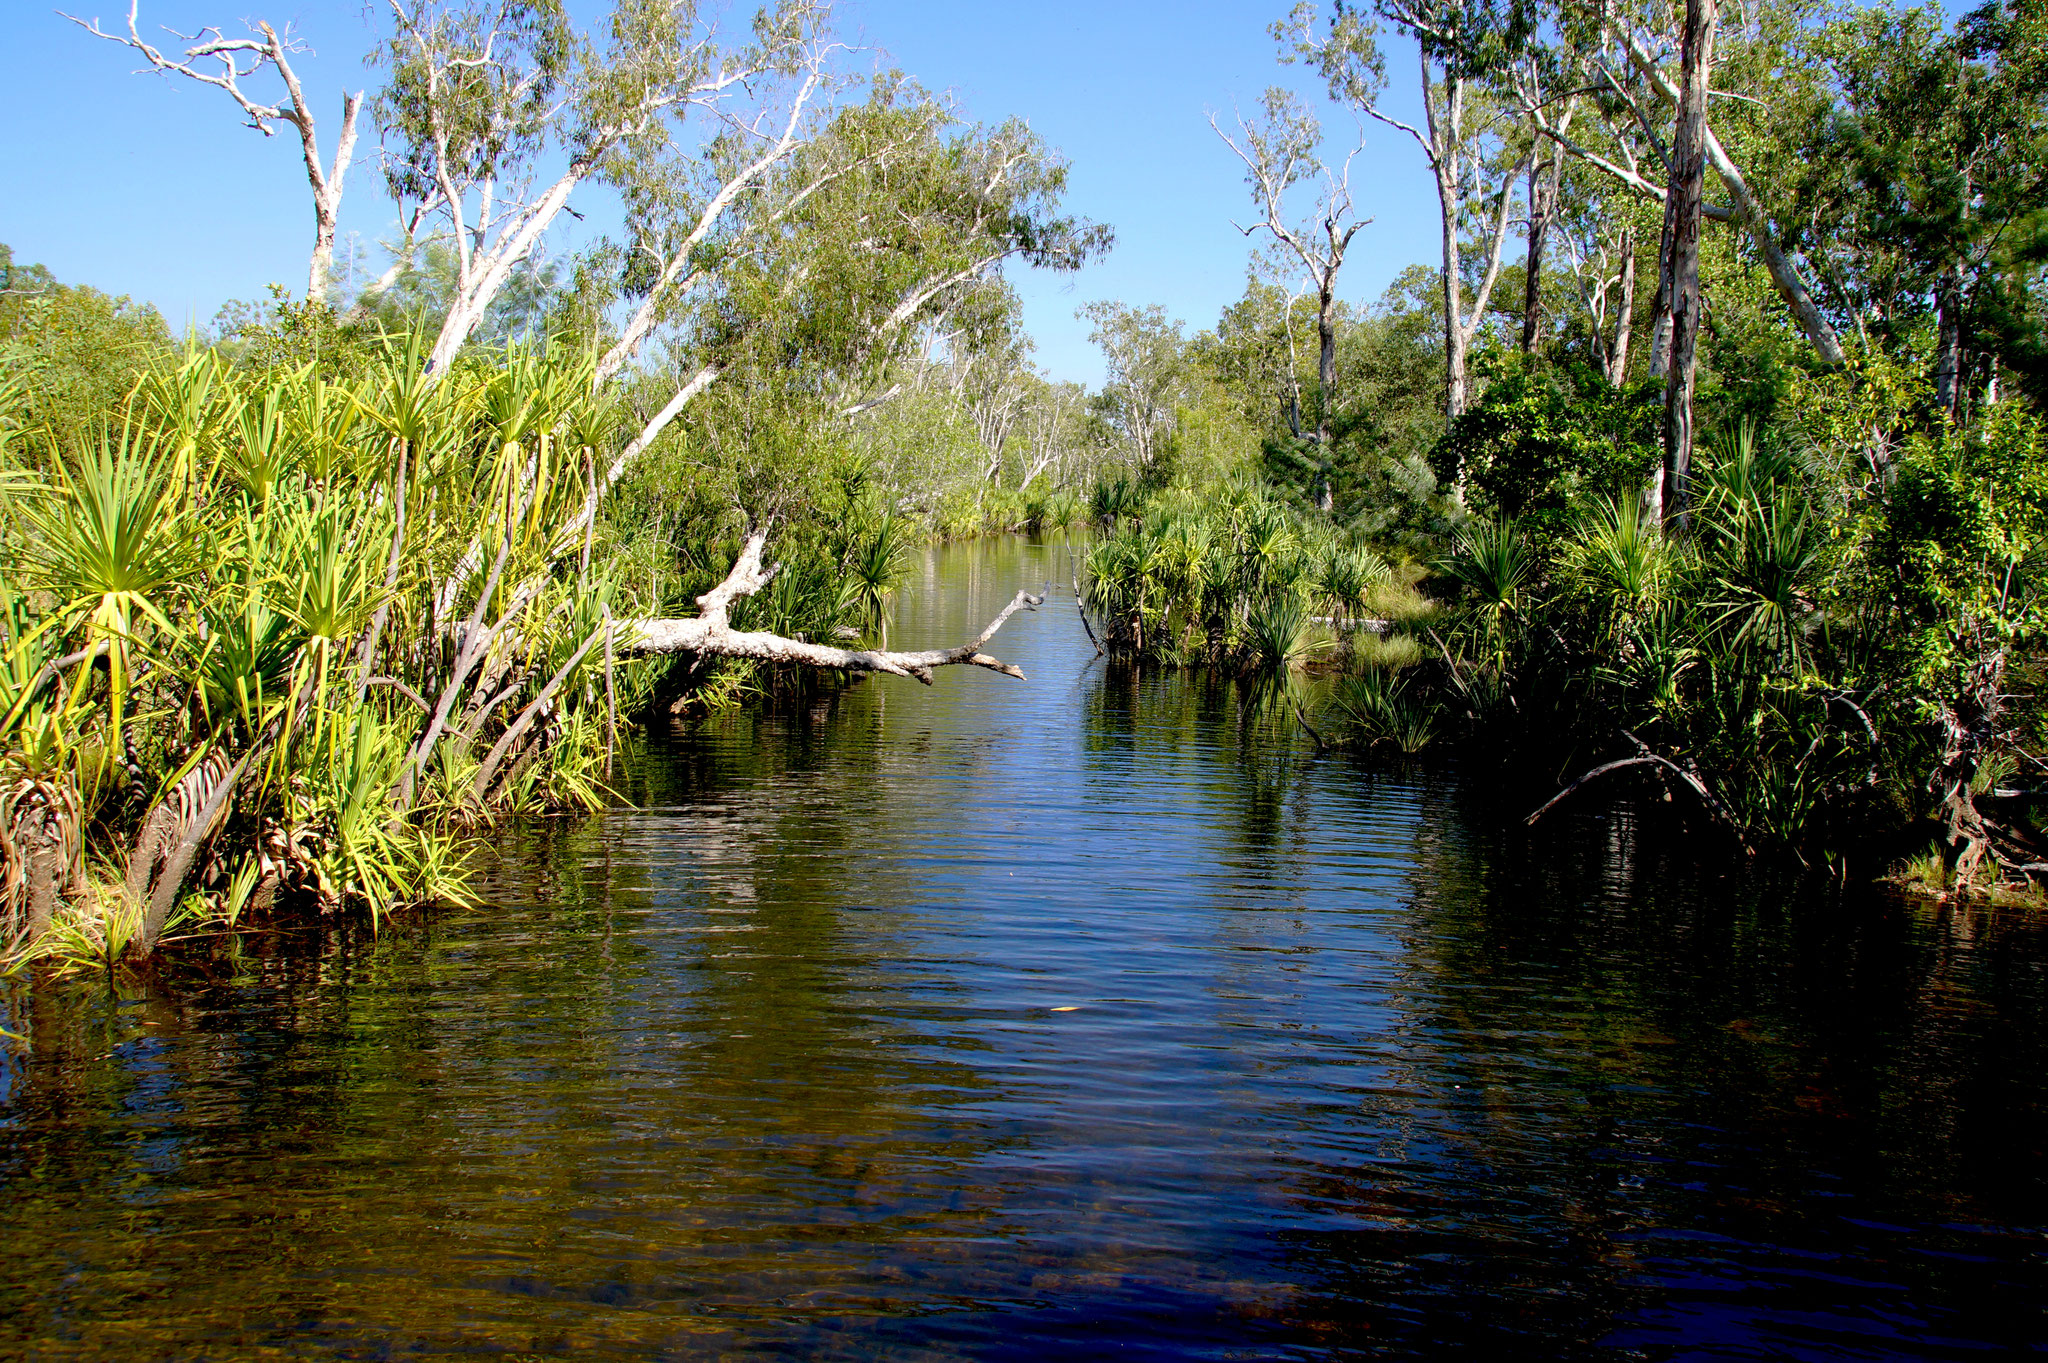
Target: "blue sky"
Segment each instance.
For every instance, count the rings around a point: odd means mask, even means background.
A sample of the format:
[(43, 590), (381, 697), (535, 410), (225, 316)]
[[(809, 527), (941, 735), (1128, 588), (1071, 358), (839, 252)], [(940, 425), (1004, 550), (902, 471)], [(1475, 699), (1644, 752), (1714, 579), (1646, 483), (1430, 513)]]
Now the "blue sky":
[[(1056, 378), (1096, 381), (1101, 365), (1074, 310), (1095, 298), (1160, 304), (1195, 328), (1212, 325), (1221, 307), (1241, 294), (1250, 247), (1231, 222), (1250, 220), (1239, 164), (1206, 123), (1209, 110), (1229, 123), (1233, 102), (1250, 110), (1266, 85), (1291, 82), (1315, 97), (1333, 141), (1355, 141), (1352, 117), (1326, 105), (1303, 71), (1279, 66), (1264, 28), (1283, 5), (1070, 3), (1064, 0), (1009, 6), (894, 0), (840, 0), (841, 35), (879, 48), (928, 85), (953, 91), (968, 117), (989, 122), (1020, 115), (1072, 161), (1070, 209), (1117, 229), (1113, 254), (1076, 276), (1015, 275), (1040, 364)], [(12, 76), (0, 91), (0, 239), (61, 277), (155, 303), (174, 327), (208, 321), (225, 300), (259, 297), (272, 280), (301, 290), (311, 235), (310, 195), (290, 130), (267, 140), (240, 124), (226, 96), (188, 81), (133, 74), (140, 57), (89, 35), (42, 5), (8, 0)], [(1435, 258), (1435, 206), (1419, 150), (1401, 134), (1373, 126), (1352, 173), (1362, 211), (1377, 218), (1356, 240), (1341, 292), (1357, 301), (1374, 298), (1405, 265)], [(275, 9), (244, 0), (235, 8), (174, 0), (143, 0), (142, 22), (190, 29), (213, 22), (238, 32), (242, 16), (289, 22), (316, 51), (298, 64), (329, 155), (343, 90), (375, 85), (361, 61), (370, 39), (360, 0), (287, 0)], [(372, 242), (391, 218), (371, 156), (360, 153), (344, 200), (343, 227)], [(604, 229), (603, 204), (587, 201), (588, 225), (566, 221), (553, 244), (559, 251)], [(125, 0), (86, 0), (76, 14), (124, 23)]]

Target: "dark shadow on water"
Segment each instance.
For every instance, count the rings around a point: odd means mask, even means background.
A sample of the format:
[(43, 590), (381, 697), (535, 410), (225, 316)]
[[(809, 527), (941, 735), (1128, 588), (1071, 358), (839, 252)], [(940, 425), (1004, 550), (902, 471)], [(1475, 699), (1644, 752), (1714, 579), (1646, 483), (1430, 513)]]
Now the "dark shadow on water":
[(935, 552), (913, 578), (891, 640), (913, 648), (968, 638), (1022, 585), (1049, 597), (996, 638), (1029, 683), (955, 668), (929, 690), (887, 678), (647, 734), (624, 778), (635, 809), (506, 831), (481, 910), (252, 940), (208, 974), (0, 994), (0, 1024), (32, 1040), (0, 1073), (0, 1355), (57, 1358), (425, 1357), (806, 1358), (1947, 1358), (2048, 1348), (2048, 927), (2021, 910), (1930, 906), (1696, 858), (1664, 810), (1588, 805), (1526, 831), (1508, 794), (1446, 766), (1314, 754), (1285, 713), (1236, 680), (1099, 662), (1073, 616), (1071, 546), (1004, 540)]

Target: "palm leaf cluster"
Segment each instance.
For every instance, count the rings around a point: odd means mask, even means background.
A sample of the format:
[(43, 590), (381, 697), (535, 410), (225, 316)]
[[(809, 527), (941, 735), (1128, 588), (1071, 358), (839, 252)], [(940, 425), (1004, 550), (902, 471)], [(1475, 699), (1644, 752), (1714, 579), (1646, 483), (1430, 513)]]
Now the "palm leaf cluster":
[[(1946, 786), (1974, 781), (2007, 730), (1983, 676), (2018, 667), (2039, 635), (2043, 531), (2048, 525), (2038, 471), (2048, 453), (2037, 424), (2023, 421), (1999, 441), (1951, 434), (1912, 449), (1886, 480), (1847, 490), (1764, 441), (1746, 424), (1719, 437), (1694, 487), (1695, 507), (1687, 534), (1666, 534), (1633, 495), (1581, 506), (1549, 535), (1506, 518), (1469, 523), (1441, 568), (1460, 605), (1445, 638), (1435, 700), (1487, 749), (1559, 772), (1590, 765), (1602, 750), (1667, 756), (1708, 792), (1748, 843), (1800, 849), (1896, 820)], [(1963, 714), (1977, 727), (1944, 758), (1934, 740)]]
[(1305, 518), (1254, 482), (1225, 483), (1204, 496), (1138, 499), (1127, 484), (1098, 488), (1093, 504), (1110, 529), (1092, 548), (1087, 559), (1086, 605), (1104, 622), (1104, 640), (1112, 651), (1168, 661), (1206, 661), (1269, 669), (1295, 668), (1328, 646), (1331, 621), (1358, 615), (1391, 573), (1386, 561), (1368, 548), (1350, 543), (1325, 523)]
[(356, 382), (334, 383), (311, 369), (242, 373), (204, 349), (145, 379), (122, 411), (83, 447), (0, 423), (0, 803), (0, 926), (22, 938), (83, 910), (95, 857), (128, 889), (107, 899), (100, 947), (133, 938), (148, 948), (185, 914), (226, 916), (287, 900), (381, 914), (405, 902), (462, 895), (457, 835), (506, 811), (600, 802), (604, 761), (616, 731), (605, 673), (620, 614), (643, 602), (590, 551), (595, 490), (613, 451), (611, 414), (594, 396), (587, 357), (524, 349), (433, 375), (414, 339), (394, 341)]

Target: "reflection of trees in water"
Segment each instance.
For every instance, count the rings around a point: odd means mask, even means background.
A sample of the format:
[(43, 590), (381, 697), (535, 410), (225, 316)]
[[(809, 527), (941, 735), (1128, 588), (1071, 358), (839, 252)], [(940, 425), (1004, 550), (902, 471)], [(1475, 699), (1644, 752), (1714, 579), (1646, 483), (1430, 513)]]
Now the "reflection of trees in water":
[[(946, 1312), (984, 1312), (954, 1338), (1019, 1354), (1051, 1333), (1058, 1316), (1082, 1353), (1125, 1327), (1169, 1352), (1276, 1343), (1304, 1352), (1590, 1354), (1620, 1313), (1658, 1311), (1673, 1263), (1798, 1296), (1768, 1245), (1843, 1256), (1823, 1271), (1973, 1312), (1965, 1336), (2021, 1340), (2042, 1286), (2015, 1239), (1929, 1229), (1931, 1222), (2046, 1223), (2047, 928), (2011, 911), (1918, 908), (1760, 878), (1723, 882), (1667, 857), (1660, 808), (1561, 818), (1525, 835), (1449, 773), (1309, 750), (1283, 706), (1227, 678), (1094, 663), (1071, 618), (1018, 631), (1034, 683), (913, 687), (882, 678), (656, 734), (624, 777), (643, 812), (510, 832), (490, 907), (361, 931), (256, 938), (222, 976), (46, 992), (4, 1024), (36, 1039), (0, 1094), (0, 1287), (18, 1307), (0, 1325), (0, 1353), (57, 1335), (103, 1357), (210, 1350), (387, 1348), (707, 1352), (698, 1330), (821, 1345), (828, 1330), (908, 1343)], [(973, 879), (950, 869), (965, 826), (1006, 837), (988, 807), (1024, 779), (1084, 836), (1113, 850), (1081, 892), (1136, 886), (1130, 952), (1151, 951), (1170, 1039), (1111, 1075), (1177, 1085), (1197, 1127), (1169, 1148), (1144, 1086), (1106, 1138), (1052, 1071), (1017, 1065), (1016, 1033), (965, 991), (974, 934), (933, 925)], [(934, 555), (891, 635), (943, 639), (1058, 564), (1025, 545)], [(1011, 741), (1036, 707), (1063, 707), (1028, 745)], [(1132, 1142), (1131, 1168), (1102, 1162), (1117, 1139)]]
[(1194, 803), (1189, 816), (1230, 830), (1243, 854), (1269, 859), (1279, 857), (1289, 846), (1290, 805), (1302, 797), (1298, 777), (1314, 754), (1294, 737), (1294, 721), (1283, 696), (1273, 684), (1239, 679), (1204, 669), (1159, 669), (1123, 661), (1104, 661), (1101, 684), (1082, 693), (1083, 760), (1090, 778), (1085, 797), (1097, 805), (1119, 803), (1132, 776), (1177, 781), (1179, 794)]
[[(41, 996), (67, 1017), (35, 1028), (40, 1049), (19, 1075), (0, 1226), (17, 1252), (0, 1275), (23, 1308), (0, 1331), (16, 1341), (75, 1332), (102, 1352), (120, 1353), (121, 1320), (150, 1319), (159, 1341), (213, 1332), (244, 1345), (281, 1336), (437, 1341), (485, 1336), (517, 1348), (607, 1302), (670, 1312), (649, 1339), (686, 1327), (697, 1303), (775, 1293), (762, 1276), (788, 1272), (791, 1238), (821, 1215), (847, 1219), (797, 1275), (812, 1286), (875, 1255), (873, 1242), (953, 1241), (987, 1209), (952, 1171), (1017, 1136), (991, 1130), (969, 1110), (991, 1094), (968, 1046), (938, 1051), (892, 1009), (891, 992), (913, 995), (918, 1017), (944, 1011), (942, 979), (903, 965), (884, 903), (905, 893), (909, 880), (864, 855), (905, 813), (872, 791), (882, 761), (807, 737), (800, 729), (704, 757), (725, 792), (693, 814), (619, 815), (598, 825), (514, 838), (485, 923), (451, 914), (267, 965), (236, 984), (178, 994), (160, 983), (130, 1009), (101, 1004), (84, 989)], [(487, 1303), (498, 1319), (464, 1326), (461, 1315)], [(971, 744), (945, 760), (974, 762)]]
[(1329, 1162), (1296, 1181), (1304, 1203), (1347, 1208), (1372, 1228), (1289, 1235), (1322, 1286), (1303, 1318), (1325, 1332), (1366, 1321), (1383, 1348), (1483, 1347), (1571, 1353), (1609, 1337), (1621, 1319), (1633, 1344), (1670, 1344), (1690, 1330), (1766, 1349), (1784, 1343), (1774, 1312), (1806, 1313), (1819, 1333), (1880, 1303), (1900, 1321), (1941, 1320), (1963, 1339), (2038, 1343), (2043, 1272), (2018, 1235), (2048, 1211), (2048, 988), (2042, 923), (1996, 909), (1919, 906), (1786, 877), (1720, 875), (1669, 857), (1663, 809), (1622, 809), (1537, 836), (1503, 830), (1496, 812), (1447, 787), (1416, 839), (1403, 965), (1392, 1001), (1400, 1017), (1382, 1094), (1368, 1096), (1365, 1122), (1380, 1135), (1375, 1162)]

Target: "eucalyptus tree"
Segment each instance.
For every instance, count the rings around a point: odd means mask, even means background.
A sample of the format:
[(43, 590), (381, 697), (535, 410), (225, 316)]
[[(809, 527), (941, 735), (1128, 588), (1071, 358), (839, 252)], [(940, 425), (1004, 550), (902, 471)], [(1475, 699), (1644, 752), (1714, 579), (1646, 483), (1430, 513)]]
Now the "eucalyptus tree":
[[(594, 475), (582, 510), (562, 528), (562, 553), (579, 544), (608, 493), (687, 409), (715, 386), (740, 385), (742, 402), (769, 392), (791, 422), (817, 423), (853, 417), (899, 394), (890, 369), (916, 348), (917, 336), (980, 296), (1008, 261), (1054, 270), (1075, 270), (1111, 244), (1109, 229), (1061, 212), (1067, 164), (1019, 119), (993, 127), (967, 126), (944, 102), (893, 74), (873, 81), (863, 101), (845, 103), (826, 116), (811, 113), (825, 84), (820, 47), (813, 45), (795, 68), (781, 119), (750, 141), (725, 130), (694, 197), (623, 169), (608, 172), (630, 187), (627, 248), (609, 300), (631, 308), (625, 328), (593, 370), (593, 383), (611, 393), (631, 386), (641, 412), (637, 429)], [(630, 362), (652, 343), (661, 362), (637, 367)]]
[[(1486, 77), (1512, 44), (1516, 26), (1481, 0), (1375, 0), (1363, 9), (1337, 3), (1325, 22), (1314, 0), (1303, 0), (1270, 30), (1283, 45), (1283, 60), (1305, 60), (1326, 79), (1331, 98), (1410, 136), (1425, 155), (1438, 197), (1442, 255), (1441, 283), (1445, 324), (1445, 401), (1447, 417), (1463, 413), (1469, 400), (1468, 356), (1485, 323), (1516, 199), (1514, 185), (1529, 161), (1529, 150), (1514, 151), (1508, 105), (1493, 94)], [(1386, 25), (1416, 42), (1423, 121), (1420, 128), (1394, 115), (1384, 101), (1389, 83), (1380, 35)], [(1475, 230), (1476, 274), (1468, 303), (1465, 234)]]
[(1703, 301), (1700, 277), (1700, 239), (1706, 177), (1707, 106), (1718, 23), (1718, 0), (1686, 0), (1681, 53), (1682, 81), (1672, 159), (1672, 175), (1666, 198), (1666, 260), (1660, 272), (1670, 280), (1671, 355), (1666, 384), (1661, 512), (1667, 525), (1684, 526), (1690, 509), (1690, 466), (1694, 443), (1694, 407), (1697, 378), (1697, 345)]
[(1243, 418), (1258, 430), (1285, 429), (1292, 438), (1301, 435), (1302, 352), (1313, 347), (1313, 321), (1307, 318), (1302, 296), (1277, 284), (1255, 265), (1248, 271), (1244, 295), (1224, 308), (1213, 331), (1201, 333), (1190, 343), (1193, 352), (1234, 398)]
[[(1321, 159), (1322, 125), (1290, 91), (1272, 86), (1262, 98), (1263, 119), (1252, 123), (1239, 118), (1239, 138), (1233, 138), (1211, 118), (1211, 126), (1245, 165), (1246, 182), (1260, 218), (1242, 233), (1266, 232), (1282, 267), (1297, 266), (1315, 296), (1318, 351), (1315, 441), (1327, 465), (1337, 386), (1337, 279), (1355, 235), (1373, 219), (1356, 217), (1350, 182), (1350, 156), (1336, 169)], [(1316, 197), (1304, 220), (1290, 214), (1290, 192), (1307, 182), (1317, 185)], [(1328, 511), (1333, 496), (1327, 475), (1319, 480), (1317, 504)]]
[[(1523, 308), (1521, 348), (1524, 353), (1536, 352), (1543, 322), (1542, 286), (1546, 253), (1564, 182), (1566, 152), (1560, 144), (1543, 142), (1531, 121), (1532, 153), (1528, 159), (1525, 198), (1527, 209), (1523, 271)], [(1556, 121), (1567, 133), (1577, 111), (1577, 94), (1565, 95), (1563, 109)]]
[(1162, 470), (1162, 457), (1187, 380), (1188, 363), (1181, 322), (1168, 317), (1162, 305), (1139, 307), (1111, 301), (1098, 301), (1085, 305), (1076, 315), (1093, 323), (1090, 339), (1103, 353), (1107, 374), (1093, 404), (1102, 420), (1115, 432), (1141, 476), (1154, 476)]
[[(307, 298), (321, 302), (328, 287), (345, 176), (353, 158), (363, 93), (343, 94), (340, 130), (332, 162), (322, 162), (314, 117), (290, 57), (305, 50), (287, 25), (282, 31), (261, 19), (249, 25), (253, 37), (228, 37), (216, 26), (185, 35), (166, 29), (185, 48), (174, 55), (144, 39), (139, 30), (139, 0), (130, 0), (125, 33), (104, 31), (98, 22), (64, 15), (96, 36), (128, 46), (143, 55), (151, 72), (180, 75), (223, 91), (240, 110), (248, 126), (267, 137), (276, 135), (275, 123), (287, 123), (298, 136), (314, 208), (315, 234), (308, 270)], [(250, 85), (268, 70), (283, 85), (284, 99), (266, 103)]]
[(1936, 406), (1958, 421), (1969, 416), (1972, 394), (1995, 393), (2000, 369), (2024, 378), (2037, 394), (2048, 393), (2048, 348), (2043, 345), (2044, 298), (2048, 298), (2048, 216), (2048, 5), (2027, 1), (1981, 6), (1947, 28), (1934, 10), (1871, 10), (1848, 14), (1812, 37), (1810, 48), (1825, 73), (1825, 107), (1788, 110), (1785, 134), (1799, 249), (1827, 265), (1822, 274), (1832, 305), (1887, 345), (1914, 344), (1915, 329), (1931, 325)]
[[(1501, 68), (1496, 83), (1547, 143), (1631, 191), (1664, 206), (1668, 201), (1681, 92), (1667, 66), (1681, 55), (1683, 32), (1670, 26), (1686, 12), (1682, 6), (1585, 5), (1576, 0), (1561, 0), (1553, 6), (1529, 9), (1519, 41), (1520, 59)], [(1727, 196), (1727, 203), (1701, 202), (1707, 219), (1732, 223), (1744, 231), (1797, 326), (1823, 364), (1840, 364), (1842, 345), (1797, 259), (1785, 247), (1786, 230), (1765, 206), (1741, 165), (1715, 129), (1715, 117), (1702, 116), (1699, 135), (1706, 163)], [(1724, 70), (1742, 74), (1755, 93), (1734, 89), (1710, 90), (1723, 106), (1787, 96), (1785, 51), (1801, 27), (1796, 5), (1755, 6), (1734, 34), (1735, 62), (1724, 48)], [(1652, 330), (1650, 372), (1662, 376), (1667, 368), (1671, 299), (1669, 275), (1660, 270)], [(1561, 90), (1583, 95), (1592, 123), (1576, 134), (1555, 112)], [(1669, 236), (1660, 240), (1660, 259), (1670, 259)]]
[(1562, 189), (1553, 207), (1550, 229), (1562, 251), (1584, 330), (1585, 345), (1592, 361), (1610, 384), (1618, 387), (1628, 381), (1636, 325), (1641, 244), (1648, 236), (1647, 200), (1575, 164), (1567, 172)]
[(1054, 486), (1068, 486), (1081, 482), (1090, 471), (1087, 458), (1097, 448), (1086, 437), (1087, 394), (1083, 385), (1069, 381), (1053, 381), (1032, 373), (1023, 377), (1023, 396), (1016, 425), (1022, 448), (1023, 467), (1019, 486), (1029, 487), (1039, 476), (1047, 476)]
[[(602, 44), (577, 29), (562, 0), (390, 0), (391, 31), (376, 54), (390, 75), (374, 106), (387, 143), (386, 180), (398, 203), (430, 203), (456, 252), (456, 285), (429, 359), (434, 370), (444, 372), (517, 266), (536, 250), (577, 189), (600, 175), (620, 156), (669, 165), (678, 147), (695, 154), (707, 140), (699, 125), (758, 138), (774, 121), (765, 104), (784, 93), (779, 82), (815, 67), (826, 6), (813, 0), (784, 0), (758, 15), (743, 39), (735, 42), (694, 0), (623, 0), (610, 14)], [(795, 116), (814, 85), (799, 81)], [(751, 160), (738, 173), (752, 179)]]
[[(927, 349), (942, 342), (945, 350), (944, 383), (972, 420), (985, 460), (984, 485), (999, 485), (1013, 433), (1017, 432), (1034, 394), (1034, 385), (1043, 385), (1029, 358), (1034, 344), (1021, 327), (1021, 302), (1014, 291), (997, 278), (975, 294), (972, 302), (958, 309), (946, 328), (927, 328)], [(1028, 483), (1036, 472), (1027, 473), (1019, 484)]]
[[(898, 368), (922, 352), (921, 340), (936, 331), (967, 347), (1001, 343), (1014, 334), (1015, 313), (1004, 305), (1000, 271), (1010, 262), (1057, 271), (1074, 271), (1110, 246), (1109, 230), (1061, 211), (1067, 164), (1019, 119), (991, 127), (967, 125), (946, 105), (907, 81), (889, 77), (875, 84), (864, 102), (846, 105), (771, 176), (758, 200), (758, 217), (729, 234), (717, 274), (704, 282), (694, 307), (675, 316), (663, 335), (671, 354), (688, 357), (691, 372), (773, 383), (802, 396), (824, 416), (850, 419), (893, 399), (904, 387)], [(659, 433), (651, 422), (638, 439), (644, 443)]]

